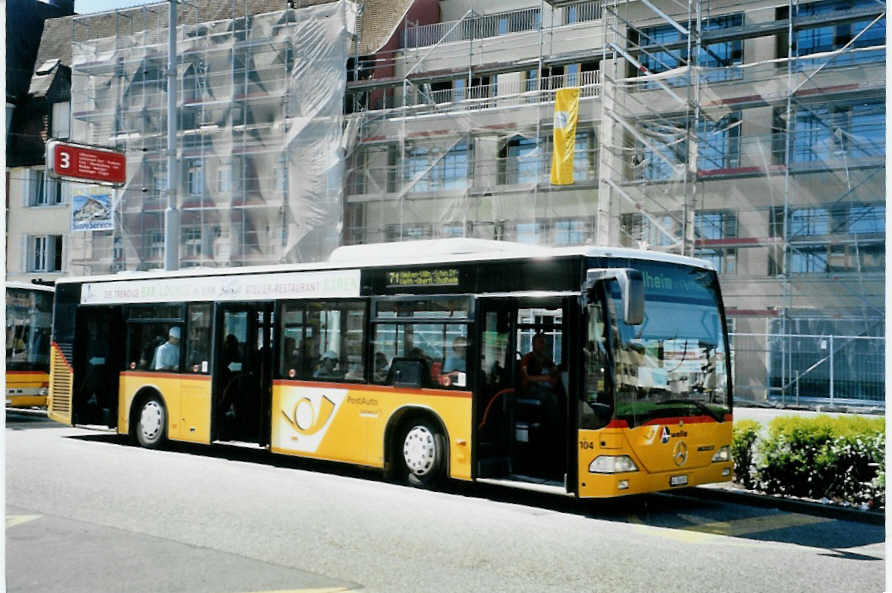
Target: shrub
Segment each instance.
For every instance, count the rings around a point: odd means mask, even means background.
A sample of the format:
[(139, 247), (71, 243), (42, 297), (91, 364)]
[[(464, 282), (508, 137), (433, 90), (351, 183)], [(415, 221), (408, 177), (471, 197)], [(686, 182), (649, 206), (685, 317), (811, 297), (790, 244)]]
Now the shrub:
[(752, 489), (755, 485), (755, 468), (754, 461), (755, 445), (762, 427), (760, 423), (753, 420), (744, 420), (733, 423), (731, 451), (735, 469), (735, 480), (739, 482), (747, 489)]
[(766, 438), (760, 441), (758, 448), (759, 461), (754, 473), (754, 485), (766, 492), (820, 499), (828, 499), (872, 506), (881, 505), (884, 497), (884, 473), (885, 421), (881, 418), (816, 416), (818, 417), (777, 417), (770, 423)]

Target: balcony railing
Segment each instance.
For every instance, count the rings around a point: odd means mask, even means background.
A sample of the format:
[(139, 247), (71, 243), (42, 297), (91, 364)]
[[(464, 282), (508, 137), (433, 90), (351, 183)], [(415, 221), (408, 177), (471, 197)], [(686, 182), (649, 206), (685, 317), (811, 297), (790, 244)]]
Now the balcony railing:
[[(538, 7), (481, 15), (473, 14), (460, 20), (407, 27), (405, 31), (404, 48), (418, 48), (443, 43), (456, 42), (496, 37), (518, 32), (539, 30), (542, 15)], [(567, 6), (553, 13), (553, 21), (557, 26), (574, 24), (581, 22), (601, 19), (601, 2), (588, 0)]]
[(357, 110), (363, 108), (369, 111), (394, 110), (393, 116), (403, 115), (405, 110), (412, 115), (478, 110), (550, 102), (554, 101), (556, 90), (561, 88), (580, 87), (580, 98), (597, 97), (600, 90), (600, 71), (583, 71), (541, 78), (536, 80), (522, 79), (518, 75), (489, 85), (462, 86), (435, 90), (424, 84), (417, 90), (408, 94), (404, 105), (400, 99), (402, 94), (397, 88), (390, 93), (374, 93), (364, 106), (362, 96), (354, 96)]

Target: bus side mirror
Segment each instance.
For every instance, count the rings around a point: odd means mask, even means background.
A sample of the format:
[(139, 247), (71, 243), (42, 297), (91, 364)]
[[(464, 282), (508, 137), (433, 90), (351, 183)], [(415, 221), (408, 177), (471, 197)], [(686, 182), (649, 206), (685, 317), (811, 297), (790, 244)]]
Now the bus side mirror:
[(628, 325), (640, 325), (644, 319), (644, 285), (643, 276), (640, 271), (630, 268), (596, 268), (587, 270), (586, 279), (583, 289), (583, 295), (588, 296), (598, 282), (614, 280), (619, 284), (623, 308), (623, 321)]

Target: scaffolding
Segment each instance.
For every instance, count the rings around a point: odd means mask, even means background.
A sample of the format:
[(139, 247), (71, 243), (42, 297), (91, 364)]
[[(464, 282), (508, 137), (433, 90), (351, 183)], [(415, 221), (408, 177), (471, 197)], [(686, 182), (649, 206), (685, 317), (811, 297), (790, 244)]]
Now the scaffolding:
[[(354, 4), (344, 1), (295, 9), (283, 0), (278, 11), (257, 13), (271, 4), (233, 0), (227, 7), (221, 2), (186, 3), (179, 12), (177, 39), (177, 146), (179, 207), (182, 213), (179, 257), (182, 266), (229, 266), (323, 259), (337, 244), (343, 189), (342, 111), (345, 79), (344, 69), (355, 23)], [(161, 267), (163, 260), (163, 212), (166, 205), (166, 80), (168, 7), (167, 3), (72, 18), (72, 139), (124, 150), (128, 164), (127, 185), (113, 193), (114, 231), (73, 233), (69, 251), (73, 271), (92, 273)]]
[[(710, 259), (720, 273), (733, 331), (780, 335), (761, 356), (737, 357), (738, 377), (757, 377), (756, 382), (738, 381), (739, 393), (786, 398), (803, 380), (801, 372), (822, 373), (822, 366), (797, 362), (795, 335), (882, 336), (884, 314), (885, 4), (873, 0), (790, 2), (785, 6), (712, 0), (623, 0), (530, 2), (527, 8), (501, 12), (495, 2), (476, 1), (465, 11), (429, 24), (402, 22), (400, 49), (353, 57), (356, 69), (347, 89), (347, 104), (357, 132), (347, 159), (345, 244), (455, 236), (510, 239), (534, 243), (618, 245), (682, 253)], [(559, 188), (548, 183), (555, 89), (571, 86), (581, 87), (574, 185)], [(882, 400), (873, 389), (863, 399)], [(881, 340), (867, 340), (871, 347), (883, 347)]]

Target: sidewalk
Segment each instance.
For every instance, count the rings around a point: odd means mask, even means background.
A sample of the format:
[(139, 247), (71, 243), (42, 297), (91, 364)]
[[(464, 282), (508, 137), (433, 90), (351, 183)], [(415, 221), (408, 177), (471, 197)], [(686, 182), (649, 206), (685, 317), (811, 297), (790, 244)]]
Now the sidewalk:
[(694, 495), (704, 498), (726, 502), (779, 509), (784, 511), (821, 516), (839, 520), (852, 521), (880, 525), (885, 523), (885, 511), (863, 510), (852, 506), (848, 506), (792, 497), (786, 497), (778, 495), (772, 495), (745, 490), (737, 484), (732, 482), (719, 483), (701, 486), (689, 489)]

